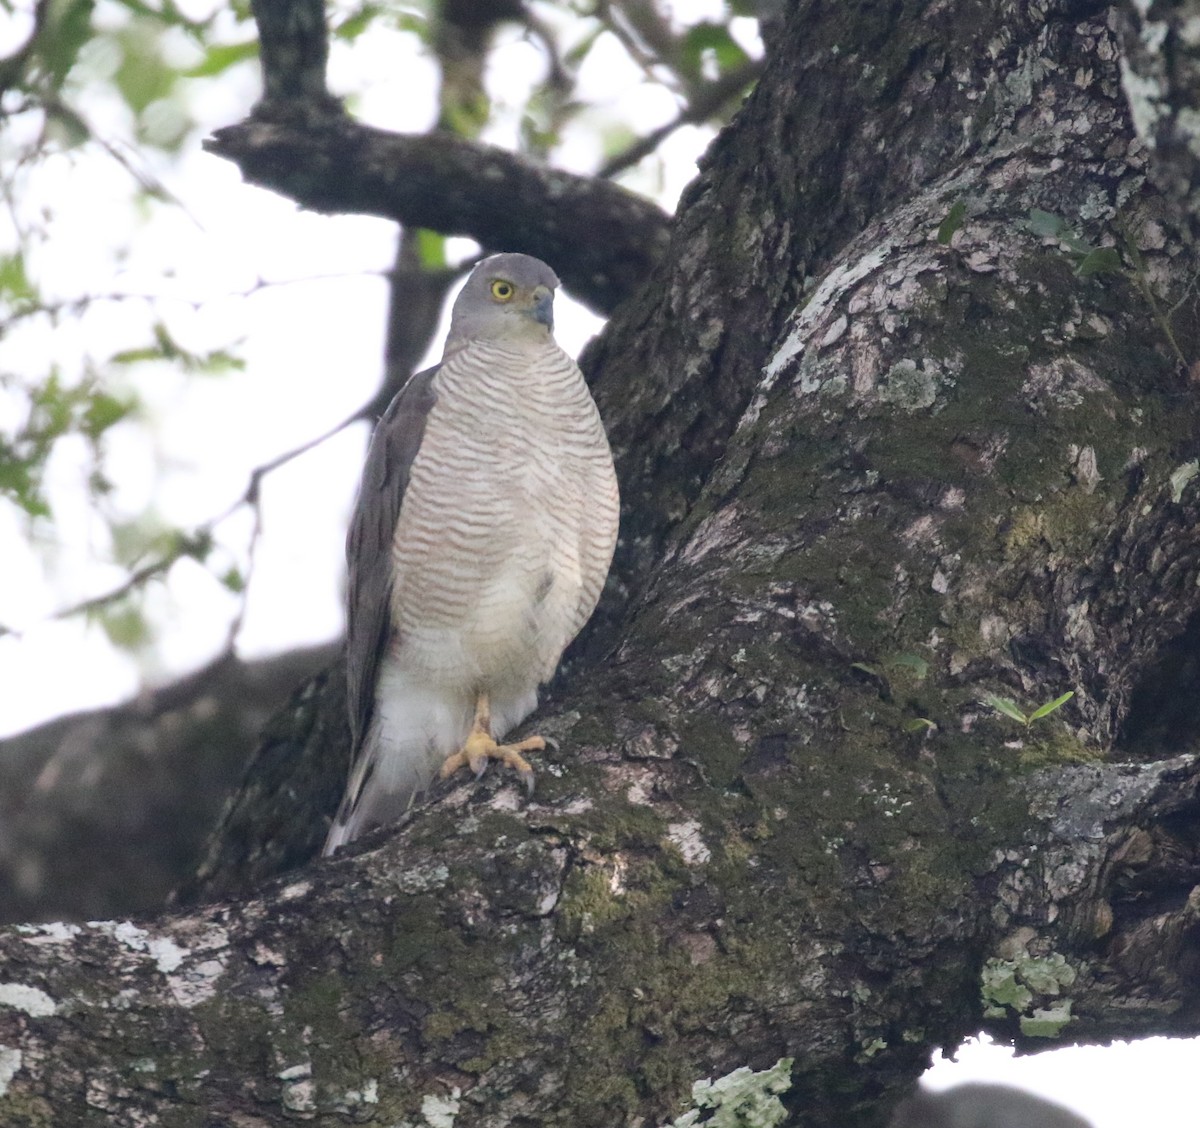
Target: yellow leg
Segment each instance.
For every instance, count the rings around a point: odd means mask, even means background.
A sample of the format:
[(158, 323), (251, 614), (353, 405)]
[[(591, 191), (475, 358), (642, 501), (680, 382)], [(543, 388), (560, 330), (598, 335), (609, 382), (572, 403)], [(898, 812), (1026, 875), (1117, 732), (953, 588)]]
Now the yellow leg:
[(517, 771), (531, 795), (534, 787), (534, 772), (521, 753), (528, 751), (542, 751), (547, 744), (542, 737), (534, 736), (513, 744), (499, 745), (490, 733), (490, 707), (487, 693), (479, 693), (472, 729), (461, 749), (448, 757), (440, 768), (440, 778), (447, 778), (465, 766), (469, 766), (477, 777), (483, 773), (489, 760), (498, 760)]

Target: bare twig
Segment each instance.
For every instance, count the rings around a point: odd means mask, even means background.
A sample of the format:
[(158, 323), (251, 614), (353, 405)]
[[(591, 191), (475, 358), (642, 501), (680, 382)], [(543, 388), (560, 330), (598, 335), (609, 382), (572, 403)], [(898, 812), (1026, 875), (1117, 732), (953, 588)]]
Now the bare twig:
[[(250, 538), (247, 548), (246, 582), (254, 572), (256, 555), (262, 532), (262, 509), (257, 495), (252, 505), (253, 520)], [(223, 653), (232, 654), (245, 617), (247, 601), (244, 597), (239, 601), (234, 615), (227, 629)], [(245, 590), (244, 583), (241, 591)]]
[(677, 94), (684, 95), (684, 80), (668, 57), (672, 53), (673, 41), (668, 31), (655, 14), (632, 13), (623, 5), (600, 0), (596, 9), (596, 14), (605, 27), (614, 35), (631, 59), (651, 81), (673, 88)]
[(80, 132), (97, 145), (125, 170), (143, 191), (155, 198), (178, 207), (199, 229), (204, 230), (199, 221), (180, 199), (176, 196), (152, 173), (144, 169), (136, 167), (132, 160), (113, 143), (100, 136), (77, 110), (56, 96), (48, 94), (43, 100), (43, 106), (48, 117), (59, 119)]
[(157, 559), (135, 570), (120, 584), (106, 593), (88, 598), (61, 609), (51, 615), (50, 619), (61, 619), (80, 614), (89, 614), (119, 601), (154, 577), (165, 573), (179, 560), (186, 557), (201, 558), (206, 550), (207, 541), (206, 526), (202, 526), (192, 535), (180, 534), (169, 551)]
[(602, 178), (609, 178), (634, 165), (657, 149), (664, 140), (682, 126), (704, 122), (713, 116), (728, 102), (758, 79), (764, 66), (764, 60), (755, 60), (707, 85), (676, 118), (651, 132), (605, 163), (596, 174)]
[[(161, 302), (174, 303), (196, 309), (202, 308), (211, 298), (207, 296), (191, 297), (179, 294), (126, 291), (111, 291), (102, 293), (84, 294), (56, 301), (42, 301), (18, 309), (6, 311), (6, 320), (0, 327), (0, 337), (15, 322), (43, 314), (52, 317), (80, 314), (94, 304), (109, 302), (143, 301), (149, 304)], [(247, 287), (222, 292), (221, 298), (248, 298), (264, 289), (364, 277), (388, 277), (388, 271), (356, 270), (318, 273), (290, 278), (272, 279), (260, 277)]]
[[(268, 474), (326, 441), (350, 425), (364, 418), (370, 418), (370, 401), (324, 433), (254, 468), (245, 488), (235, 501), (219, 514), (195, 527), (189, 532), (177, 534), (174, 542), (168, 550), (154, 560), (132, 571), (120, 584), (106, 592), (63, 607), (48, 616), (51, 621), (98, 611), (126, 597), (150, 580), (167, 572), (178, 560), (189, 557), (202, 562), (212, 545), (215, 529), (246, 504), (254, 509), (254, 520), (248, 550), (251, 563), (261, 534), (260, 490), (262, 481)], [(242, 622), (244, 605), (234, 620), (229, 635), (229, 645), (233, 642)], [(8, 634), (19, 635), (17, 630), (0, 625), (0, 635)]]

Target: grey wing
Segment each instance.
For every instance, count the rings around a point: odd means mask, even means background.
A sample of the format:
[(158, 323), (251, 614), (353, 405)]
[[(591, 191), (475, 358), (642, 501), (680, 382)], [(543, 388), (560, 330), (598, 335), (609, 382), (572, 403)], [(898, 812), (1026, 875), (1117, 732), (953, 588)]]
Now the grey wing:
[(347, 664), (348, 701), (354, 758), (358, 757), (372, 718), (378, 667), (389, 641), (393, 538), (413, 463), (420, 446), (428, 416), (437, 398), (432, 383), (439, 365), (413, 375), (392, 400), (372, 435), (347, 540), (348, 583)]

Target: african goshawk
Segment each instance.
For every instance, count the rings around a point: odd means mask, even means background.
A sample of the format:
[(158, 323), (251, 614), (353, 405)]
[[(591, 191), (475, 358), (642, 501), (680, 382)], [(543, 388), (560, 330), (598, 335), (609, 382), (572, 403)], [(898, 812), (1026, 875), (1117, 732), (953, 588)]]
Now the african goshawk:
[(532, 770), (521, 753), (545, 746), (538, 736), (507, 746), (497, 742), (536, 707), (538, 686), (552, 675), (564, 649), (591, 615), (605, 580), (618, 534), (618, 490), (609, 445), (597, 410), (577, 365), (553, 339), (553, 295), (559, 280), (546, 264), (530, 256), (500, 253), (476, 266), (453, 306), (451, 326), (440, 365), (413, 376), (389, 405), (372, 438), (348, 540), (348, 698), (354, 753), (349, 783), (325, 846), (326, 855), (373, 826), (395, 820), (439, 769), (445, 776), (465, 765), (481, 773), (490, 758), (502, 760), (532, 782)]

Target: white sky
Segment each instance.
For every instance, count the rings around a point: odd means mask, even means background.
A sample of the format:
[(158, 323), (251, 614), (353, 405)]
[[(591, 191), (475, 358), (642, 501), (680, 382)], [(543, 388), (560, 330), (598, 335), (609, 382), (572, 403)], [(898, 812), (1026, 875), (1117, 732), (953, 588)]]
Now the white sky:
[[(51, 237), (36, 256), (36, 270), (51, 298), (116, 292), (153, 295), (153, 301), (103, 302), (79, 320), (23, 328), (4, 340), (0, 369), (44, 373), (47, 357), (72, 372), (86, 356), (98, 361), (145, 338), (147, 323), (162, 316), (179, 340), (198, 351), (242, 340), (246, 371), (215, 377), (185, 377), (163, 365), (110, 374), (117, 387), (130, 380), (148, 405), (153, 426), (118, 427), (108, 445), (114, 510), (131, 518), (153, 505), (168, 525), (193, 526), (220, 514), (243, 492), (252, 468), (320, 434), (368, 399), (380, 381), (386, 270), (394, 252), (394, 225), (367, 217), (320, 217), (242, 182), (233, 165), (201, 152), (196, 142), (177, 165), (134, 153), (135, 163), (148, 163), (185, 208), (156, 210), (152, 223), (139, 226), (130, 215), (128, 176), (109, 159), (95, 154), (53, 158), (38, 172), (27, 207), (52, 210)], [(239, 604), (198, 565), (183, 561), (149, 591), (148, 612), (161, 631), (156, 647), (136, 657), (114, 648), (96, 625), (52, 618), (54, 610), (109, 589), (123, 579), (122, 570), (104, 563), (109, 547), (103, 527), (80, 494), (80, 451), (67, 448), (55, 460), (49, 485), (56, 512), (53, 551), (29, 543), (28, 530), (10, 509), (0, 504), (0, 623), (21, 632), (0, 640), (0, 737), (67, 711), (109, 705), (194, 668), (220, 651)], [(344, 531), (367, 436), (362, 426), (339, 435), (268, 476), (263, 485), (263, 527), (237, 647), (244, 656), (266, 655), (340, 634)], [(961, 1048), (957, 1063), (938, 1061), (928, 1080), (935, 1087), (976, 1078), (1018, 1083), (1079, 1110), (1101, 1128), (1147, 1123), (1167, 1128), (1198, 1125), (1191, 1070), (1200, 1065), (1200, 1043), (1155, 1039), (1114, 1050), (1072, 1049), (1020, 1059), (984, 1040)], [(422, 131), (433, 122), (436, 75), (409, 35), (379, 30), (350, 46), (334, 43), (329, 81), (363, 119), (385, 128)], [(644, 132), (672, 118), (677, 108), (669, 92), (646, 83), (614, 42), (593, 49), (582, 75), (581, 95), (595, 106), (555, 155), (559, 166), (587, 174), (603, 159), (591, 124), (624, 120)], [(538, 46), (511, 34), (493, 62), (488, 85), (503, 108), (489, 141), (514, 145), (520, 105), (545, 66)], [(624, 180), (672, 208), (712, 132), (688, 127), (663, 146), (664, 163), (650, 162)], [(195, 84), (193, 107), (210, 129), (242, 118), (258, 92), (255, 68), (247, 64), (214, 83)], [(560, 296), (557, 336), (573, 354), (603, 323)], [(218, 528), (221, 559), (245, 566), (250, 520), (243, 510)], [(100, 99), (84, 107), (93, 124), (122, 121), (121, 108)], [(0, 56), (24, 36), (18, 20), (0, 31)], [(0, 429), (13, 421), (16, 402), (0, 390)], [(114, 273), (112, 251), (124, 241), (131, 251)], [(0, 215), (0, 249), (12, 240)], [(719, 17), (716, 0), (701, 7)]]

